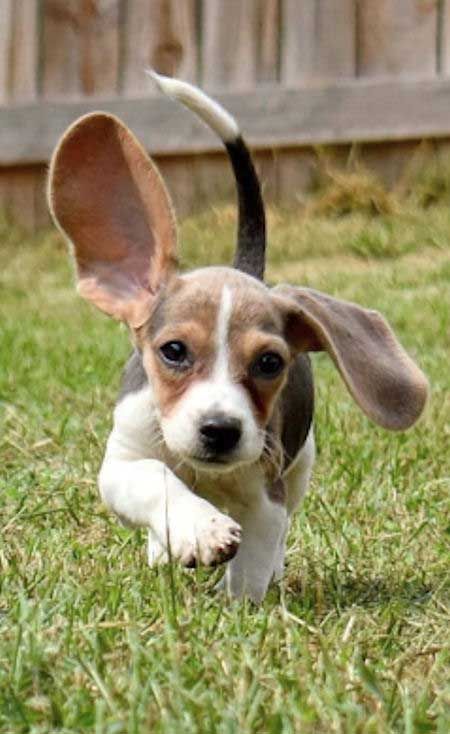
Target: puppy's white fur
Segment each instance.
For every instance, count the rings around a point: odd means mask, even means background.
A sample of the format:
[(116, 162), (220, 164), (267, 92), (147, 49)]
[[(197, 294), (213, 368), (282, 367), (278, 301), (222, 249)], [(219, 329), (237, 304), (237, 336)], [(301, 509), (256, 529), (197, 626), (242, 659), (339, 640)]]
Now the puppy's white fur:
[[(110, 436), (99, 480), (100, 491), (104, 501), (126, 524), (149, 527), (148, 557), (150, 564), (169, 561), (169, 556), (186, 563), (195, 552), (199, 561), (208, 564), (220, 560), (221, 548), (241, 542), (236, 556), (228, 563), (222, 586), (235, 597), (247, 595), (257, 603), (262, 599), (272, 578), (280, 578), (283, 572), (288, 519), (306, 490), (314, 460), (314, 442), (312, 429), (306, 442), (284, 476), (288, 498), (287, 506), (270, 500), (263, 469), (256, 462), (263, 449), (262, 431), (258, 431), (245, 391), (233, 383), (229, 375), (228, 330), (232, 307), (232, 298), (229, 289), (224, 286), (216, 326), (216, 358), (211, 378), (195, 385), (189, 390), (173, 415), (166, 421), (159, 416), (151, 384), (125, 397), (117, 406), (114, 413), (114, 426)], [(219, 410), (227, 416), (241, 419), (243, 427), (243, 438), (237, 461), (218, 482), (218, 467), (194, 472), (196, 489), (190, 489), (184, 477), (183, 461), (176, 468), (176, 473), (167, 466), (167, 448), (177, 456), (189, 455), (196, 440), (196, 427), (202, 416), (213, 410)]]
[[(264, 373), (257, 335), (275, 330), (286, 364), (307, 345), (329, 352), (359, 406), (380, 425), (396, 430), (410, 427), (421, 414), (427, 398), (427, 380), (405, 353), (380, 315), (310, 290), (285, 286), (270, 294), (264, 284), (240, 271), (245, 270), (262, 279), (265, 241), (265, 215), (257, 176), (234, 118), (199, 89), (184, 82), (152, 74), (160, 88), (196, 113), (226, 144), (238, 187), (240, 217), (235, 269), (206, 268), (175, 279), (176, 229), (170, 198), (157, 171), (134, 136), (119, 119), (105, 113), (90, 113), (71, 125), (61, 139), (52, 158), (48, 190), (50, 208), (58, 226), (73, 243), (81, 294), (109, 315), (128, 322), (143, 352), (137, 375), (127, 375), (139, 385), (147, 372), (148, 384), (123, 398), (117, 406), (99, 481), (102, 498), (125, 523), (149, 528), (149, 562), (179, 559), (187, 566), (197, 562), (211, 565), (230, 559), (223, 584), (235, 596), (246, 594), (257, 602), (263, 597), (271, 578), (282, 575), (288, 519), (306, 490), (315, 454), (312, 431), (283, 476), (268, 477), (304, 437), (312, 418), (313, 390), (309, 364), (305, 359), (292, 363), (289, 378), (275, 370)], [(188, 312), (186, 356), (193, 360), (167, 360), (164, 348), (151, 336), (152, 307), (167, 307), (167, 319), (175, 328)], [(184, 287), (183, 278), (197, 280), (177, 299), (175, 291)], [(292, 406), (279, 391), (292, 388), (295, 392)], [(214, 416), (213, 436), (205, 434), (205, 422)], [(277, 377), (271, 388), (259, 380)], [(299, 418), (298, 425), (289, 426), (287, 421)], [(156, 320), (152, 326), (163, 339)], [(365, 353), (372, 372), (363, 364)], [(155, 296), (161, 285), (168, 290)], [(341, 324), (348, 318), (349, 332)], [(258, 325), (252, 337), (252, 323)], [(248, 325), (246, 336), (240, 327)]]
[[(149, 531), (149, 563), (178, 559), (188, 566), (197, 561), (210, 566), (230, 558), (224, 583), (230, 594), (261, 601), (272, 577), (281, 575), (289, 511), (285, 503), (272, 501), (262, 460), (267, 436), (264, 419), (252, 392), (231, 375), (229, 340), (235, 290), (246, 288), (246, 275), (230, 279), (224, 269), (224, 282), (220, 293), (215, 288), (217, 315), (206, 361), (209, 375), (200, 380), (201, 369), (179, 394), (168, 380), (166, 394), (173, 388), (173, 401), (162, 401), (161, 376), (154, 373), (155, 346), (143, 341), (143, 358), (149, 384), (123, 398), (115, 409), (113, 426), (98, 481), (103, 500), (126, 524), (146, 527)], [(170, 199), (156, 170), (128, 129), (116, 117), (96, 112), (77, 121), (62, 138), (52, 159), (49, 190), (50, 207), (57, 223), (73, 241), (75, 257), (79, 262), (81, 293), (107, 313), (127, 321), (134, 331), (144, 326), (151, 298), (144, 271), (156, 261), (154, 277), (161, 278), (161, 285), (171, 270), (175, 253), (176, 237)], [(152, 73), (152, 77), (163, 91), (196, 113), (231, 149), (233, 141), (243, 157), (243, 165), (256, 184), (256, 175), (247, 159), (237, 122), (222, 106), (191, 84)], [(229, 425), (240, 425), (237, 444), (214, 463), (208, 463), (200, 427), (213, 415), (224, 417)], [(306, 445), (297, 458), (298, 471), (286, 478), (294, 507), (308, 479), (313, 456)], [(95, 184), (103, 185), (102, 155), (117, 163), (119, 170), (110, 179), (113, 193), (103, 199), (100, 217), (92, 199)], [(143, 169), (149, 187), (146, 200), (135, 180), (136, 168)], [(90, 165), (74, 166), (73, 150), (82, 146)], [(180, 277), (204, 280), (218, 275), (204, 270)], [(120, 244), (115, 255), (109, 248), (117, 226)], [(156, 257), (142, 231), (148, 226), (157, 251)], [(249, 291), (268, 289), (253, 278), (249, 278)], [(123, 197), (122, 212), (117, 215), (115, 202)], [(84, 216), (91, 226), (79, 227)], [(72, 215), (72, 210), (84, 212), (82, 217)], [(128, 251), (129, 257), (122, 257), (122, 246)]]
[[(248, 395), (243, 387), (233, 382), (229, 372), (229, 357), (228, 336), (229, 326), (232, 310), (232, 292), (225, 285), (222, 290), (215, 331), (215, 341), (216, 355), (214, 365), (210, 379), (199, 382), (189, 389), (169, 417), (161, 419), (161, 426), (164, 438), (170, 450), (177, 455), (185, 457), (192, 462), (188, 457), (199, 453), (198, 446), (198, 426), (209, 414), (221, 413), (232, 419), (238, 419), (242, 425), (242, 436), (233, 458), (233, 467), (243, 462), (256, 461), (262, 452), (264, 441), (264, 435), (258, 428), (253, 415)], [(227, 471), (230, 467), (226, 465), (222, 467), (218, 465), (216, 471)]]
[(218, 380), (222, 379), (229, 382), (230, 381), (229, 368), (229, 358), (228, 335), (232, 310), (232, 294), (229, 287), (224, 286), (222, 290), (221, 299), (218, 315), (216, 329), (216, 361), (213, 372), (214, 379)]
[(168, 96), (179, 101), (200, 117), (211, 129), (215, 131), (224, 142), (229, 142), (236, 139), (240, 134), (239, 128), (237, 123), (230, 113), (226, 110), (216, 101), (211, 98), (196, 86), (183, 81), (158, 74), (153, 70), (149, 69), (145, 71), (156, 83), (162, 92)]
[[(242, 542), (236, 555), (227, 565), (223, 586), (235, 597), (247, 595), (256, 602), (261, 601), (272, 578), (279, 579), (282, 575), (284, 566), (285, 544), (289, 516), (296, 507), (307, 488), (314, 460), (314, 437), (311, 429), (307, 440), (284, 478), (287, 486), (288, 506), (272, 502), (267, 495), (263, 472), (253, 464), (240, 470), (235, 492), (222, 497), (216, 487), (216, 479), (213, 473), (197, 477), (197, 488), (194, 492), (166, 466), (162, 459), (161, 445), (154, 437), (159, 435), (150, 386), (139, 391), (124, 398), (115, 410), (113, 431), (110, 436), (99, 480), (100, 489), (103, 500), (125, 523), (149, 528), (149, 560), (150, 564), (168, 561), (168, 542), (172, 558), (185, 561), (194, 548), (198, 548), (202, 563), (209, 563), (217, 552), (217, 548), (240, 537), (242, 527)], [(228, 515), (215, 508), (222, 504)]]

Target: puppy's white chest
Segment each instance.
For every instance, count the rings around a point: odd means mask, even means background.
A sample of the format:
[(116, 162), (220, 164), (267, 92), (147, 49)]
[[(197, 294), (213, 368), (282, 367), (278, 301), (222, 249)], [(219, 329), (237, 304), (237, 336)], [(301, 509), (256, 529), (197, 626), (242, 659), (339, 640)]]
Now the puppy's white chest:
[(255, 504), (265, 492), (265, 482), (263, 473), (259, 466), (253, 465), (248, 468), (241, 468), (235, 471), (222, 474), (203, 472), (195, 472), (187, 467), (177, 470), (172, 469), (195, 493), (234, 517), (239, 517), (245, 509)]
[(130, 393), (123, 398), (116, 406), (114, 413), (114, 427), (108, 441), (107, 454), (123, 460), (160, 459), (164, 454), (164, 447), (154, 404), (152, 386), (148, 385), (138, 391)]

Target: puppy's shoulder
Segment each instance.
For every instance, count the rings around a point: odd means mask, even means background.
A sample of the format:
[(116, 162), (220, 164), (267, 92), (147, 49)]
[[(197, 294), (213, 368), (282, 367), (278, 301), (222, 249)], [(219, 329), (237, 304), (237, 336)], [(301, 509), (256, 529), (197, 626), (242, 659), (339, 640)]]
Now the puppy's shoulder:
[(135, 349), (129, 359), (123, 371), (122, 376), (121, 385), (117, 401), (119, 403), (126, 397), (131, 394), (136, 393), (140, 391), (149, 384), (147, 375), (145, 371), (141, 352), (139, 350)]

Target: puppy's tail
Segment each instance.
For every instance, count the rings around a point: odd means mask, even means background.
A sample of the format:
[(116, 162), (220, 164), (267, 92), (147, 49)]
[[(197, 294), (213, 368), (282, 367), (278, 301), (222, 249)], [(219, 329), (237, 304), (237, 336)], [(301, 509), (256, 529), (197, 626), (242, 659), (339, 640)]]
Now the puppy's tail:
[(259, 180), (249, 151), (234, 118), (218, 103), (197, 87), (186, 82), (157, 74), (149, 69), (148, 74), (152, 77), (160, 89), (168, 96), (179, 101), (201, 118), (223, 141), (232, 165), (237, 186), (239, 215), (236, 251), (234, 261), (234, 267), (262, 280), (264, 276), (266, 240), (266, 229), (264, 205)]

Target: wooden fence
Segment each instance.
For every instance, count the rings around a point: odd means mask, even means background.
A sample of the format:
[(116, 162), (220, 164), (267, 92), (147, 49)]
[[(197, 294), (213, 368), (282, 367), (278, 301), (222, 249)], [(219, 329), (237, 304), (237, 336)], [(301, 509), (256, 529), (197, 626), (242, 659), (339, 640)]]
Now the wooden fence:
[(86, 111), (100, 108), (116, 112), (130, 125), (159, 162), (179, 209), (184, 213), (201, 203), (232, 195), (232, 181), (219, 143), (208, 130), (169, 100), (161, 98), (142, 71), (146, 66), (193, 81), (212, 91), (237, 117), (254, 149), (268, 196), (287, 201), (310, 182), (315, 161), (310, 147), (320, 143), (344, 146), (359, 141), (373, 165), (388, 165), (392, 173), (399, 150), (424, 137), (450, 138), (450, 0), (0, 0), (0, 202), (26, 225), (33, 226), (48, 221), (44, 193), (45, 167), (52, 148), (67, 124)]

